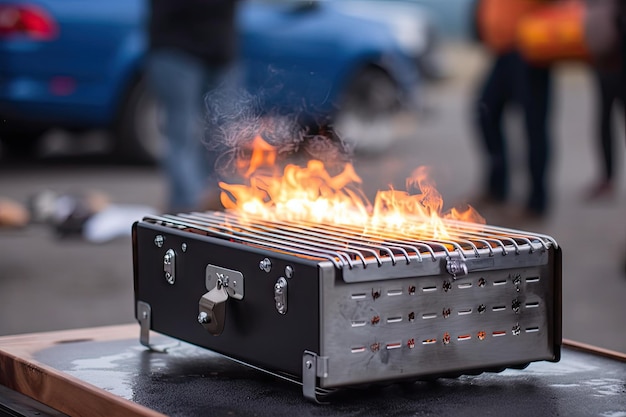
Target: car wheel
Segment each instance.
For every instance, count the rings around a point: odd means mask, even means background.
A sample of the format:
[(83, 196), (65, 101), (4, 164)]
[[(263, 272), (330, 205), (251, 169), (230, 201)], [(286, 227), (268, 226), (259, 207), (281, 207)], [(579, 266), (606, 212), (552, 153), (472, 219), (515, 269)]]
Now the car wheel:
[(140, 78), (133, 86), (128, 94), (119, 116), (115, 129), (115, 137), (116, 154), (125, 160), (133, 162), (154, 164), (159, 160), (163, 151), (163, 141), (159, 121), (159, 110), (157, 102), (154, 96), (149, 90), (145, 79)]
[(348, 144), (356, 150), (365, 153), (372, 153), (381, 151), (387, 148), (393, 140), (393, 131), (391, 127), (395, 117), (402, 109), (399, 88), (392, 78), (383, 70), (379, 68), (371, 67), (363, 70), (358, 73), (346, 89), (336, 115), (334, 124), (336, 133)]

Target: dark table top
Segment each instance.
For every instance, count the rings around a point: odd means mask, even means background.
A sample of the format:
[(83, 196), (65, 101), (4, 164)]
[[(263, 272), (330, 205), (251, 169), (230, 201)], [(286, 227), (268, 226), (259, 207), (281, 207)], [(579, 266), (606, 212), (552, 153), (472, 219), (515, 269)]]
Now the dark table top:
[(139, 325), (123, 325), (45, 333), (0, 337), (0, 384), (31, 397), (68, 415), (108, 416), (156, 416), (160, 413), (172, 416), (488, 416), (585, 416), (626, 417), (626, 355), (568, 342), (563, 348), (561, 362), (535, 362), (526, 369), (411, 383), (396, 383), (346, 390), (333, 397), (331, 404), (317, 405), (304, 399), (300, 386), (247, 367), (204, 349), (153, 334), (152, 341), (158, 344), (176, 344), (166, 353), (151, 352), (138, 343)]
[[(559, 363), (533, 362), (527, 369), (410, 383), (395, 383), (345, 391), (333, 398), (331, 404), (319, 405), (305, 400), (298, 385), (276, 378), (234, 362), (212, 352), (181, 342), (166, 353), (148, 351), (137, 342), (140, 328), (136, 327), (137, 337), (114, 340), (72, 340), (54, 344), (32, 354), (33, 360), (113, 394), (170, 416), (460, 416), (596, 416), (615, 417), (626, 416), (626, 362), (621, 358), (609, 357), (565, 346)], [(172, 343), (173, 339), (152, 334), (155, 343)]]

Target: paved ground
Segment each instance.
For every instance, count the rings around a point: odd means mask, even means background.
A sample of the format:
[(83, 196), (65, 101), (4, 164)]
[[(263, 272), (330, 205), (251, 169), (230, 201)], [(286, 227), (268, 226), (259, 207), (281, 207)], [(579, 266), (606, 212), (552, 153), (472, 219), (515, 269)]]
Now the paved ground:
[[(569, 67), (559, 69), (555, 90), (553, 185), (554, 204), (552, 213), (544, 223), (526, 224), (524, 228), (553, 235), (563, 248), (564, 312), (564, 336), (626, 353), (626, 333), (623, 322), (626, 317), (626, 276), (623, 269), (626, 252), (626, 190), (622, 180), (615, 200), (586, 204), (580, 198), (583, 188), (593, 180), (597, 167), (592, 141), (592, 119), (593, 93), (591, 80), (583, 68)], [(45, 226), (33, 225), (24, 230), (0, 231), (0, 335), (129, 322), (133, 321), (131, 246), (129, 237), (99, 245), (86, 244), (79, 240), (59, 240)], [(432, 165), (438, 186), (449, 205), (477, 194), (481, 161), (470, 122), (469, 106), (474, 82), (484, 63), (480, 52), (455, 47), (448, 50), (454, 77), (445, 83), (428, 87), (422, 94), (425, 107), (417, 120), (417, 129), (399, 139), (383, 154), (356, 158), (356, 169), (364, 179), (367, 195), (373, 196), (374, 190), (392, 184), (400, 188), (406, 176), (418, 165)], [(163, 186), (159, 172), (153, 168), (117, 166), (100, 160), (80, 158), (47, 159), (21, 165), (0, 160), (0, 195), (25, 200), (28, 195), (46, 188), (62, 191), (97, 189), (104, 191), (116, 202), (158, 206), (163, 199)], [(512, 118), (511, 125), (515, 165), (523, 166), (523, 145), (516, 120)], [(523, 169), (516, 172), (515, 195), (521, 199), (525, 185)], [(620, 137), (617, 161), (624, 161), (624, 141)], [(489, 222), (506, 225), (506, 218), (500, 214)], [(618, 172), (623, 177), (624, 171), (621, 165)]]

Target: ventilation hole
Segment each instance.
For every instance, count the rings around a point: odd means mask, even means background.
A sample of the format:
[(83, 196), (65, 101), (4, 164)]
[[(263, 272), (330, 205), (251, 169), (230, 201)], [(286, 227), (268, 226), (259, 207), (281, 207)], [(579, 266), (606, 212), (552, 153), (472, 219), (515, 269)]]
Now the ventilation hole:
[(389, 343), (386, 345), (386, 349), (389, 350), (398, 349), (402, 347), (402, 343), (400, 342), (392, 342), (394, 343)]

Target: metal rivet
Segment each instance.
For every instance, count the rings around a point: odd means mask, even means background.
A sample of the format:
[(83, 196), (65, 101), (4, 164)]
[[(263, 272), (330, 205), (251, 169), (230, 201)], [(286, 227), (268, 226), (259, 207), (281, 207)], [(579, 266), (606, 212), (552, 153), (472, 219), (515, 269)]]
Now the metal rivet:
[(154, 240), (155, 245), (160, 248), (163, 246), (164, 242), (164, 237), (161, 235), (157, 235)]
[(182, 243), (181, 246), (181, 248), (182, 252), (186, 252), (187, 248), (187, 244), (186, 243)]
[(205, 312), (200, 312), (198, 316), (198, 322), (201, 324), (205, 324), (209, 322), (209, 317), (207, 313)]
[(142, 319), (144, 319), (144, 320), (148, 318), (148, 313), (145, 311), (143, 311), (142, 314)]
[(308, 360), (305, 363), (305, 365), (307, 369), (311, 369), (312, 367), (312, 361)]
[(293, 277), (293, 271), (294, 273), (293, 267), (292, 267), (288, 265), (288, 266), (285, 267), (285, 277), (289, 279)]
[(271, 270), (271, 266), (272, 268), (271, 262), (268, 258), (264, 258), (259, 264), (259, 268), (265, 272), (269, 273)]

